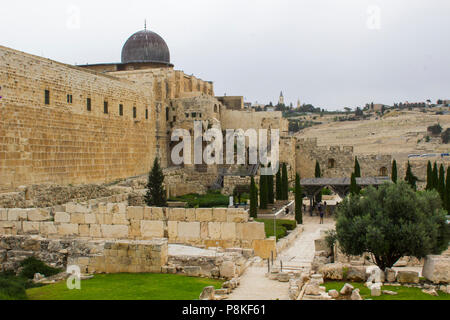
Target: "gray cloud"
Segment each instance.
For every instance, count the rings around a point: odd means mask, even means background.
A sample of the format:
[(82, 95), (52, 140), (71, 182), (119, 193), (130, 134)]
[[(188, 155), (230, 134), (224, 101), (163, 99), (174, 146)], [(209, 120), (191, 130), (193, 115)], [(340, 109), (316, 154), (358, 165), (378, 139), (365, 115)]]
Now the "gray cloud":
[[(275, 102), (282, 89), (287, 101), (295, 104), (298, 98), (303, 102), (329, 109), (359, 106), (371, 101), (390, 104), (395, 101), (422, 101), (426, 99), (450, 98), (450, 44), (448, 40), (450, 36), (450, 2), (445, 0), (271, 0), (220, 0), (84, 1), (46, 1), (2, 2), (2, 11), (0, 44), (67, 63), (119, 62), (122, 45), (131, 34), (143, 28), (144, 19), (148, 19), (148, 28), (160, 34), (167, 42), (171, 51), (171, 59), (176, 68), (214, 82), (216, 94), (244, 95), (247, 101)], [(374, 5), (380, 8), (380, 30), (372, 30), (367, 27), (368, 7)], [(80, 29), (67, 28), (71, 5), (80, 10)]]

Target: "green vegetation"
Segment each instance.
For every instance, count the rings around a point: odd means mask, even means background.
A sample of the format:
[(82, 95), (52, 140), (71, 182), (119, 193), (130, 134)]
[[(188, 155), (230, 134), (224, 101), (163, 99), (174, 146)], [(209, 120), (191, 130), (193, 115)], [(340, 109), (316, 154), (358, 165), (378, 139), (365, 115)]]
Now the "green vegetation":
[(27, 298), (26, 289), (43, 286), (39, 284), (34, 284), (31, 280), (36, 272), (44, 275), (47, 277), (60, 273), (62, 269), (52, 268), (34, 257), (28, 257), (20, 263), (22, 270), (18, 276), (12, 271), (5, 271), (0, 274), (0, 300), (26, 300)]
[(35, 273), (39, 273), (47, 277), (58, 274), (63, 271), (62, 269), (54, 268), (47, 265), (33, 256), (31, 256), (22, 261), (20, 265), (22, 269), (19, 275), (20, 276), (27, 279), (33, 279)]
[(398, 175), (397, 164), (395, 159), (394, 158), (392, 165), (391, 180), (395, 183), (397, 183), (398, 177), (397, 177)]
[(203, 208), (224, 207), (228, 207), (229, 203), (229, 197), (221, 194), (220, 191), (211, 191), (204, 195), (194, 194), (190, 194), (182, 196), (170, 198), (169, 201), (185, 202), (187, 203), (187, 207), (192, 208)]
[(268, 189), (268, 203), (270, 204), (274, 204), (275, 202), (274, 185), (274, 177), (275, 176), (271, 175), (267, 177)]
[(303, 204), (302, 189), (300, 183), (300, 177), (298, 173), (296, 173), (295, 184), (295, 191), (294, 189), (295, 195), (295, 217), (296, 221), (298, 224), (302, 224), (303, 222), (302, 209)]
[[(316, 161), (315, 170), (315, 178), (321, 178), (321, 170), (320, 165), (318, 161)], [(315, 201), (319, 203), (322, 201), (322, 194), (320, 191), (315, 197)]]
[(259, 193), (260, 199), (260, 204), (259, 208), (263, 210), (268, 208), (268, 182), (267, 180), (268, 176), (264, 175), (260, 175), (260, 195)]
[(158, 158), (155, 158), (154, 163), (152, 169), (149, 174), (147, 187), (148, 191), (145, 197), (145, 201), (148, 206), (166, 207), (167, 205), (166, 192), (163, 186), (164, 179), (164, 175), (159, 163)]
[(282, 189), (281, 174), (281, 170), (278, 170), (278, 171), (276, 175), (276, 199), (278, 200), (282, 200)]
[(417, 190), (416, 181), (417, 183), (418, 179), (412, 172), (412, 170), (409, 160), (408, 162), (407, 169), (406, 173), (405, 180), (414, 190)]
[[(286, 236), (288, 230), (293, 230), (295, 229), (297, 224), (295, 220), (276, 220), (276, 237), (277, 241), (282, 238)], [(263, 222), (265, 226), (265, 229), (266, 237), (270, 237), (274, 236), (274, 219), (255, 219), (255, 221), (259, 222)]]
[[(381, 289), (396, 292), (399, 294), (395, 295), (389, 295), (383, 294), (377, 297), (372, 297), (369, 289), (365, 287), (363, 283), (357, 283), (351, 282), (350, 284), (356, 289), (360, 289), (360, 294), (363, 299), (382, 300), (450, 300), (450, 294), (448, 294), (438, 291), (439, 296), (433, 296), (422, 292), (420, 288), (409, 287), (399, 286), (382, 286)], [(327, 291), (330, 290), (336, 290), (339, 292), (345, 284), (345, 282), (326, 281), (324, 285)]]
[(360, 189), (356, 182), (356, 180), (355, 173), (352, 173), (351, 177), (350, 194), (355, 195), (359, 194), (360, 193)]
[(448, 247), (448, 242), (450, 238), (450, 228), (446, 221), (446, 211), (442, 209), (441, 200), (437, 192), (433, 191), (415, 192), (406, 182), (399, 182), (395, 184), (385, 184), (376, 189), (370, 186), (364, 190), (364, 196), (356, 194), (346, 197), (337, 209), (337, 217), (336, 228), (338, 241), (344, 254), (353, 255), (360, 255), (366, 252), (372, 253), (376, 264), (383, 270), (394, 265), (402, 256), (411, 256), (422, 258), (429, 254), (439, 254)]
[(354, 172), (355, 178), (360, 178), (361, 176), (361, 171), (358, 159), (357, 158), (356, 156), (355, 159)]
[(258, 203), (258, 190), (253, 176), (251, 177), (250, 194), (250, 217), (256, 218), (257, 217)]
[(28, 297), (32, 300), (193, 300), (197, 299), (205, 286), (213, 286), (218, 289), (222, 284), (221, 280), (188, 277), (180, 275), (168, 274), (128, 274), (124, 273), (120, 274), (94, 275), (96, 276), (92, 279), (81, 281), (81, 290), (69, 290), (64, 281), (59, 283), (31, 289), (27, 290)]
[(288, 200), (289, 194), (289, 185), (288, 178), (287, 167), (286, 163), (283, 163), (282, 167), (281, 184), (281, 188), (282, 200)]

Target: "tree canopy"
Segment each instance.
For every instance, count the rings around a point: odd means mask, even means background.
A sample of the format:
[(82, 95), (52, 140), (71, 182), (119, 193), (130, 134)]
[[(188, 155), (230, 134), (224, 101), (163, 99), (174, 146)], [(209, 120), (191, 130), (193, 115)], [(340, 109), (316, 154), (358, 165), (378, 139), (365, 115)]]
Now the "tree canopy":
[(148, 206), (167, 207), (167, 200), (166, 191), (163, 185), (164, 179), (164, 175), (159, 163), (158, 158), (155, 158), (152, 169), (149, 174), (147, 186), (147, 192), (145, 197), (145, 201)]
[(429, 254), (438, 254), (447, 249), (449, 238), (449, 227), (446, 222), (446, 213), (442, 208), (440, 196), (436, 191), (415, 192), (406, 182), (400, 181), (396, 184), (384, 184), (377, 189), (370, 187), (365, 189), (363, 195), (351, 195), (345, 198), (338, 208), (336, 228), (337, 236), (341, 249), (347, 255), (360, 255), (366, 252), (372, 253), (375, 262), (382, 270), (395, 264), (402, 256), (411, 256), (422, 258)]

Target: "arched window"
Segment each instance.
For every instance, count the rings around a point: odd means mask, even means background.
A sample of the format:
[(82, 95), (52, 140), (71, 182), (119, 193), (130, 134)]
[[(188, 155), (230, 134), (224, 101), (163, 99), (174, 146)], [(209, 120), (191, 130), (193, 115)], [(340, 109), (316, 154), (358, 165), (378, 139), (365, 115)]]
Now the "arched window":
[(336, 163), (335, 159), (330, 158), (329, 160), (328, 158), (328, 168), (331, 169), (336, 168)]
[(381, 167), (379, 171), (379, 175), (383, 177), (388, 176), (388, 169), (385, 167)]
[(214, 112), (217, 113), (218, 111), (217, 105), (215, 103), (214, 108)]
[(166, 107), (166, 121), (169, 121), (169, 109), (170, 108)]

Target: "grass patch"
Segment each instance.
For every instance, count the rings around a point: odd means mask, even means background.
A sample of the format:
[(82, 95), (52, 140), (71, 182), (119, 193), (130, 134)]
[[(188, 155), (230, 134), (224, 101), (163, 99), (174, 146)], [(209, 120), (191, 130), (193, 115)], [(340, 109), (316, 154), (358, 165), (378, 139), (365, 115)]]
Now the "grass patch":
[[(378, 297), (372, 297), (368, 288), (362, 283), (348, 282), (356, 289), (360, 289), (360, 294), (363, 299), (382, 300), (450, 300), (450, 294), (447, 294), (441, 291), (437, 291), (439, 295), (438, 297), (432, 296), (428, 294), (422, 292), (422, 289), (418, 288), (411, 287), (397, 286), (382, 286), (381, 290), (387, 290), (399, 293), (396, 295), (389, 295), (383, 294)], [(322, 286), (325, 286), (327, 291), (334, 289), (339, 292), (345, 284), (347, 282), (340, 282), (328, 281)]]
[(220, 192), (209, 192), (205, 195), (195, 194), (190, 194), (177, 197), (173, 197), (169, 199), (169, 201), (186, 202), (189, 208), (204, 208), (223, 207), (227, 208), (229, 204), (229, 197), (221, 194)]
[(107, 274), (97, 275), (92, 279), (81, 281), (81, 290), (69, 290), (64, 282), (27, 290), (27, 294), (30, 300), (197, 300), (204, 287), (209, 286), (213, 286), (217, 289), (221, 287), (223, 281), (204, 278), (196, 278), (170, 274)]
[[(294, 230), (296, 227), (296, 221), (292, 220), (276, 220), (276, 237), (277, 241), (282, 238), (286, 236), (288, 230)], [(270, 237), (274, 236), (274, 219), (255, 219), (255, 221), (259, 222), (263, 222), (265, 226), (265, 229), (266, 237)]]

